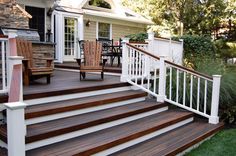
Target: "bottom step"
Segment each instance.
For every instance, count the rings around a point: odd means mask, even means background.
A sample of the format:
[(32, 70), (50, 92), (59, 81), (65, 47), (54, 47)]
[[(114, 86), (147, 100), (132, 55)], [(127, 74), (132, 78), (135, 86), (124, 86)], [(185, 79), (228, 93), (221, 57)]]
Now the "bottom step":
[[(153, 132), (157, 136), (156, 132), (162, 132), (176, 128), (192, 121), (193, 119), (193, 114), (189, 112), (184, 111), (178, 110), (171, 110), (156, 114), (140, 119), (110, 128), (99, 131), (89, 134), (68, 140), (43, 147), (33, 150), (27, 151), (27, 156), (52, 156), (57, 155), (57, 156), (86, 155), (90, 155), (107, 150), (116, 146), (122, 145), (122, 144), (130, 142), (130, 141), (145, 137), (145, 136), (150, 134), (154, 137)], [(108, 155), (117, 151), (116, 149), (111, 152), (102, 155)], [(129, 143), (128, 147), (134, 145), (133, 143)], [(140, 140), (136, 140), (135, 144), (139, 143)], [(121, 148), (118, 149), (121, 150)]]
[(138, 156), (154, 156), (175, 155), (187, 149), (196, 144), (209, 137), (218, 131), (222, 128), (223, 128), (223, 123), (216, 125), (209, 124), (205, 121), (196, 121), (194, 122), (189, 124), (171, 131), (162, 135), (158, 136), (154, 138), (138, 144), (129, 148), (123, 150), (116, 153), (112, 154), (112, 156), (129, 156), (133, 155)]

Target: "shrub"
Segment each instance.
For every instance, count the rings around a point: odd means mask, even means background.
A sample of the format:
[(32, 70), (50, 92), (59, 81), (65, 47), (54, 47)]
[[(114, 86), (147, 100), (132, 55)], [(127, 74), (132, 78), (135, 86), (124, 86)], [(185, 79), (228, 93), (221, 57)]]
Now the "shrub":
[(215, 57), (216, 49), (214, 43), (212, 42), (210, 37), (204, 36), (200, 36), (184, 35), (186, 36), (172, 38), (175, 40), (183, 39), (184, 41), (184, 58), (188, 60), (186, 60), (187, 63), (190, 62), (194, 64), (195, 58), (201, 58), (207, 56), (211, 57)]
[(133, 42), (145, 42), (145, 39), (148, 39), (148, 34), (143, 32), (144, 33), (131, 34), (124, 37), (126, 37), (130, 38), (130, 41)]

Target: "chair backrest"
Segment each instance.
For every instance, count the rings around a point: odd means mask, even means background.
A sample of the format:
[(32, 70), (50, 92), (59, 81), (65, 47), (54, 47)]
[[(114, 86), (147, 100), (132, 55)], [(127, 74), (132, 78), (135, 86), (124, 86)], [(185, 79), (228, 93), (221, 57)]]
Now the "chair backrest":
[(33, 67), (33, 60), (32, 47), (32, 43), (29, 41), (25, 41), (27, 40), (17, 38), (16, 42), (17, 44), (17, 52), (18, 56), (22, 56), (25, 58), (23, 59), (28, 59), (29, 61), (29, 68), (32, 67)]
[(98, 42), (92, 41), (85, 41), (84, 44), (84, 50), (85, 66), (96, 67), (100, 66), (101, 56), (102, 48), (102, 44)]

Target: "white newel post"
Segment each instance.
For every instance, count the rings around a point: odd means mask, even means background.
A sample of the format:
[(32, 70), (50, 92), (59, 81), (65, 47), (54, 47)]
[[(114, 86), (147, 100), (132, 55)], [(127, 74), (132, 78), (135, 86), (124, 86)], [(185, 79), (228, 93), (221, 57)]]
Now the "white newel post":
[(166, 71), (165, 60), (166, 56), (160, 56), (160, 62), (159, 77), (159, 83), (158, 94), (157, 101), (160, 102), (164, 102), (166, 95), (165, 95), (166, 79)]
[(127, 44), (125, 43), (129, 43), (129, 38), (122, 38), (122, 73), (120, 81), (123, 82), (127, 82), (128, 74), (128, 59), (129, 61), (128, 56), (128, 51)]
[(8, 156), (25, 156), (25, 140), (26, 130), (24, 114), (24, 110), (26, 106), (26, 104), (21, 102), (16, 102), (14, 103), (6, 103), (5, 106), (7, 109), (7, 126), (8, 132), (7, 130), (8, 150)]
[(214, 124), (218, 124), (219, 122), (218, 109), (219, 111), (219, 101), (220, 91), (221, 75), (213, 75), (213, 80), (212, 95), (211, 111), (210, 119), (209, 117), (209, 123)]

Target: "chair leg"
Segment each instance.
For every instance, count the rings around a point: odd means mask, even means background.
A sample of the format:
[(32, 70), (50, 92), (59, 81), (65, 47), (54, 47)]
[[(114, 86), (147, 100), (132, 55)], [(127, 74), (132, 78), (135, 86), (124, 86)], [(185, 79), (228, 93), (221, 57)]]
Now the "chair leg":
[(46, 78), (47, 80), (47, 84), (50, 84), (51, 80), (51, 76), (49, 75), (48, 74)]
[(82, 78), (82, 72), (80, 72), (80, 82)]
[(104, 80), (104, 72), (101, 72), (101, 79)]

